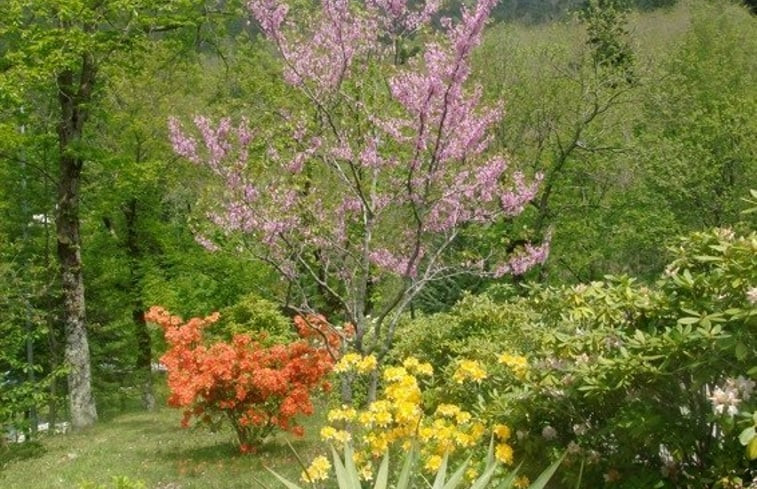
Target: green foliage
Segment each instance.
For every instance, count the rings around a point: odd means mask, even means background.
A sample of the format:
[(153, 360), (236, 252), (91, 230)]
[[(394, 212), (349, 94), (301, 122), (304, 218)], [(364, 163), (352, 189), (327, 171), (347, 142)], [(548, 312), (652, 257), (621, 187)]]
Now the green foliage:
[[(681, 240), (663, 277), (651, 288), (626, 277), (607, 277), (604, 281), (567, 287), (528, 286), (524, 297), (493, 290), (491, 297), (468, 297), (449, 313), (424, 317), (403, 326), (396, 354), (411, 353), (434, 362), (436, 368), (449, 373), (451, 360), (461, 355), (487, 363), (492, 389), (482, 392), (446, 381), (437, 386), (436, 399), (464, 403), (479, 410), (481, 415), (521, 428), (515, 447), (529, 459), (553, 449), (569, 446), (565, 481), (577, 480), (579, 468), (588, 487), (600, 486), (606, 478), (618, 479), (619, 487), (675, 487), (688, 481), (713, 483), (724, 476), (748, 474), (748, 464), (739, 440), (748, 447), (752, 442), (748, 431), (755, 399), (749, 396), (757, 375), (757, 335), (753, 334), (757, 323), (757, 233), (740, 235), (726, 229), (694, 234)], [(529, 368), (523, 372), (502, 363), (501, 354), (526, 356)], [(419, 341), (414, 331), (437, 332), (433, 344)], [(730, 415), (735, 411), (744, 412), (744, 421)], [(734, 403), (721, 400), (736, 395)]]
[(753, 136), (757, 130), (757, 96), (753, 89), (757, 80), (757, 38), (754, 34), (755, 19), (742, 8), (729, 4), (695, 4), (692, 13), (691, 25), (681, 42), (675, 44), (663, 61), (659, 81), (651, 86), (644, 100), (645, 116), (636, 128), (641, 143), (639, 155), (647, 183), (661, 198), (658, 205), (670, 210), (678, 223), (689, 228), (732, 225), (739, 220), (739, 211), (744, 207), (740, 200), (752, 188), (757, 187), (757, 143)]
[[(507, 113), (496, 135), (497, 142), (512, 154), (512, 159), (545, 174), (540, 194), (522, 216), (503, 227), (493, 227), (488, 235), (470, 237), (504, 247), (511, 244), (500, 239), (504, 234), (527, 240), (552, 229), (551, 257), (537, 278), (554, 284), (597, 281), (607, 274), (628, 274), (651, 282), (664, 268), (664, 250), (680, 235), (712, 226), (734, 225), (744, 206), (740, 199), (756, 186), (755, 125), (755, 80), (757, 52), (754, 19), (744, 9), (723, 1), (710, 4), (700, 2), (682, 3), (671, 10), (638, 15), (625, 12), (618, 2), (602, 0), (584, 11), (583, 22), (563, 22), (539, 26), (497, 25), (490, 29), (480, 52), (477, 74), (490, 98), (507, 100)], [(612, 60), (623, 60), (617, 68)], [(630, 69), (632, 84), (626, 79)]]
[(0, 428), (31, 429), (29, 411), (51, 400), (49, 387), (62, 373), (59, 368), (51, 367), (47, 355), (35, 355), (42, 352), (50, 332), (42, 309), (44, 269), (38, 268), (29, 258), (21, 243), (11, 244), (0, 233), (0, 308), (4, 312), (0, 318)]
[(281, 312), (278, 306), (269, 300), (264, 299), (253, 293), (244, 296), (234, 304), (221, 311), (221, 318), (219, 322), (213, 329), (213, 333), (221, 333), (227, 340), (236, 334), (248, 334), (255, 338), (261, 338), (260, 333), (264, 333), (264, 344), (285, 344), (295, 340), (297, 336), (289, 321)]
[(580, 15), (586, 26), (588, 37), (587, 43), (592, 49), (592, 55), (595, 67), (612, 70), (621, 75), (629, 83), (633, 81), (633, 72), (634, 54), (628, 40), (629, 35), (626, 25), (625, 10), (621, 0), (589, 0), (585, 9)]

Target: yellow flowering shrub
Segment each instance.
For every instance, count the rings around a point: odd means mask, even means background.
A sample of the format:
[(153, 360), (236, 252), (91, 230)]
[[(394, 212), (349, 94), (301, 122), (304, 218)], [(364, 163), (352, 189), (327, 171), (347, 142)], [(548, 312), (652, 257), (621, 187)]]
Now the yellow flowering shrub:
[[(377, 399), (360, 411), (350, 406), (342, 406), (329, 412), (327, 418), (330, 424), (321, 430), (321, 438), (338, 446), (351, 441), (355, 450), (353, 458), (363, 479), (368, 480), (373, 477), (373, 465), (389, 450), (408, 450), (414, 445), (420, 447), (421, 465), (426, 472), (433, 473), (438, 470), (444, 457), (471, 451), (476, 447), (486, 445), (482, 441), (488, 432), (496, 437), (495, 457), (502, 462), (510, 465), (513, 460), (513, 449), (507, 442), (511, 430), (505, 425), (499, 424), (489, 430), (469, 412), (454, 404), (440, 404), (432, 411), (423, 407), (421, 384), (434, 374), (432, 366), (413, 357), (408, 357), (399, 365), (387, 366), (381, 371), (382, 389)], [(377, 364), (375, 357), (346, 354), (335, 367), (336, 372), (355, 374), (367, 374), (373, 372)], [(479, 362), (472, 360), (461, 360), (453, 378), (457, 383), (471, 382), (479, 384), (487, 377), (487, 373)], [(469, 478), (475, 478), (477, 468), (471, 467), (467, 474)]]

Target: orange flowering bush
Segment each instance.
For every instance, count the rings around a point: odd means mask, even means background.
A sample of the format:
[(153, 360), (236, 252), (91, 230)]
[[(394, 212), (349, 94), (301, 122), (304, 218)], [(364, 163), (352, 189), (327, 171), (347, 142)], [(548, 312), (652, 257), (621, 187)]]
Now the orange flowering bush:
[[(169, 349), (159, 360), (168, 368), (169, 405), (184, 409), (183, 426), (187, 426), (193, 417), (213, 427), (227, 420), (234, 428), (243, 452), (253, 451), (263, 438), (278, 429), (301, 436), (305, 430), (295, 420), (296, 415), (311, 415), (314, 409), (310, 397), (311, 392), (319, 388), (326, 390), (331, 388), (325, 377), (333, 368), (334, 358), (328, 349), (328, 342), (302, 340), (266, 348), (248, 334), (235, 334), (230, 342), (218, 342), (207, 346), (203, 341), (203, 329), (219, 319), (218, 312), (205, 318), (193, 318), (186, 322), (160, 307), (152, 307), (146, 315), (146, 319), (162, 326)], [(322, 335), (313, 336), (308, 328), (299, 328), (301, 336), (317, 339)], [(294, 322), (306, 323), (301, 317)]]

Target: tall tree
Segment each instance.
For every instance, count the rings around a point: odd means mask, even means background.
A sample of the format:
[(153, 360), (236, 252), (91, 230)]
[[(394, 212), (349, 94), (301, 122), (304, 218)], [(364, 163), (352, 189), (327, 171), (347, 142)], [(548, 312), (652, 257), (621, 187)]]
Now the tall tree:
[(4, 3), (4, 14), (0, 22), (0, 47), (3, 57), (1, 86), (14, 89), (12, 101), (24, 103), (33, 95), (39, 99), (49, 98), (58, 102), (55, 117), (57, 144), (58, 181), (55, 218), (56, 222), (57, 252), (64, 303), (63, 314), (66, 341), (65, 360), (68, 370), (69, 405), (72, 424), (75, 428), (87, 427), (95, 422), (97, 413), (91, 387), (91, 372), (86, 320), (85, 294), (82, 268), (80, 214), (82, 172), (90, 155), (85, 128), (93, 106), (97, 103), (104, 72), (111, 67), (129, 65), (129, 52), (137, 49), (155, 33), (198, 24), (204, 2), (189, 0), (180, 2), (135, 0), (13, 0)]

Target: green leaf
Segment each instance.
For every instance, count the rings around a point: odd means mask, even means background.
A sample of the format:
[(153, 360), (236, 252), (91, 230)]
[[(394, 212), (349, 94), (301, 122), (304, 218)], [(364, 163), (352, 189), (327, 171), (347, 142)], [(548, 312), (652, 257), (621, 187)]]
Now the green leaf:
[(483, 489), (487, 487), (495, 471), (499, 464), (497, 463), (493, 463), (487, 467), (483, 474), (471, 485), (470, 489)]
[(755, 436), (755, 428), (756, 427), (752, 426), (745, 429), (740, 433), (739, 438), (740, 443), (744, 446), (747, 446)]
[(413, 448), (408, 454), (406, 458), (398, 480), (397, 485), (395, 489), (406, 489), (409, 487), (410, 477), (410, 473), (415, 460), (415, 449)]
[(387, 450), (383, 458), (376, 477), (376, 481), (374, 485), (374, 489), (387, 489), (388, 479), (389, 458), (389, 454)]
[(334, 463), (334, 467), (338, 485), (340, 489), (358, 489), (359, 486), (355, 487), (350, 485), (350, 477), (347, 472), (339, 456), (333, 446), (331, 448), (332, 454), (332, 458)]
[(697, 317), (685, 317), (683, 318), (679, 318), (677, 322), (680, 324), (685, 325), (689, 325), (697, 323), (701, 320)]
[(746, 358), (749, 352), (747, 346), (743, 344), (745, 343), (740, 342), (736, 344), (735, 351), (735, 355), (737, 359), (737, 360), (742, 361)]
[(443, 489), (455, 489), (463, 478), (465, 469), (468, 467), (470, 460), (470, 456), (458, 468), (453, 474), (443, 487)]
[(529, 489), (543, 489), (554, 474), (562, 462), (565, 457), (565, 453), (557, 460), (540, 474), (538, 478), (529, 486)]
[(294, 483), (286, 479), (273, 470), (267, 467), (266, 466), (266, 470), (267, 470), (272, 474), (289, 489), (302, 489), (301, 487)]
[(510, 489), (512, 488), (518, 473), (522, 465), (522, 461), (518, 466), (502, 479), (497, 489)]
[(757, 459), (757, 437), (753, 437), (755, 438), (752, 438), (748, 445), (746, 449), (746, 455), (749, 460), (753, 460)]
[(353, 457), (353, 450), (351, 444), (347, 443), (344, 449), (344, 464), (351, 484), (354, 484), (350, 487), (360, 488), (361, 487), (359, 475), (357, 471)]
[(443, 487), (446, 476), (448, 460), (448, 454), (445, 453), (440, 466), (436, 474), (435, 480), (433, 484), (432, 489), (442, 489)]

